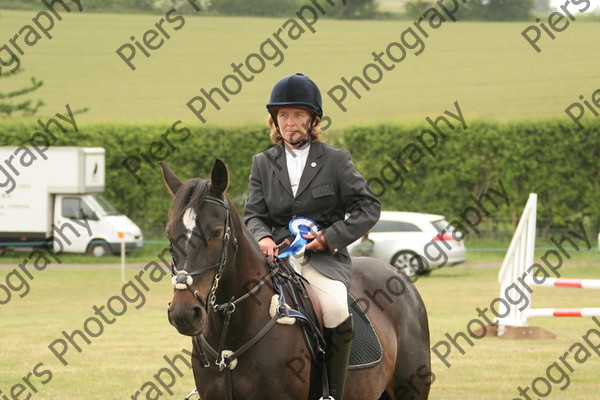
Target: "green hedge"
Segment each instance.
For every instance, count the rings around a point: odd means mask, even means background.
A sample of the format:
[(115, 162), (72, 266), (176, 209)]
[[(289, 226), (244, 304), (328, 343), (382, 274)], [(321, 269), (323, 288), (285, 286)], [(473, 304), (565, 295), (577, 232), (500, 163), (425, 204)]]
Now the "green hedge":
[[(583, 130), (566, 120), (551, 120), (532, 122), (499, 123), (467, 120), (467, 128), (448, 133), (446, 139), (440, 139), (434, 156), (425, 151), (418, 163), (405, 162), (408, 172), (402, 174), (404, 182), (377, 186), (375, 178), (381, 179), (381, 169), (392, 161), (406, 145), (418, 143), (416, 138), (426, 126), (406, 126), (398, 124), (386, 124), (348, 127), (336, 134), (325, 133), (326, 142), (349, 149), (360, 172), (369, 180), (387, 210), (407, 210), (444, 214), (450, 219), (459, 218), (465, 208), (475, 205), (468, 195), (478, 196), (491, 188), (499, 188), (498, 179), (502, 181), (511, 202), (510, 206), (490, 207), (493, 211), (481, 226), (488, 231), (509, 230), (520, 214), (530, 192), (538, 192), (538, 227), (543, 235), (551, 228), (569, 227), (582, 220), (596, 233), (600, 214), (600, 121), (589, 120)], [(106, 148), (106, 169), (107, 187), (105, 195), (113, 204), (140, 225), (147, 237), (157, 237), (163, 231), (170, 197), (165, 188), (156, 161), (151, 165), (144, 161), (139, 171), (141, 184), (122, 166), (123, 159), (131, 155), (139, 155), (139, 149), (146, 154), (151, 143), (161, 141), (161, 135), (172, 127), (168, 124), (80, 124), (78, 133), (59, 134), (55, 146), (97, 146)], [(165, 160), (181, 178), (186, 179), (200, 175), (207, 177), (216, 157), (223, 159), (229, 167), (231, 182), (229, 192), (239, 211), (243, 209), (252, 155), (269, 146), (268, 131), (264, 124), (226, 127), (192, 126), (189, 138), (182, 142), (183, 135), (169, 137), (176, 148)], [(0, 123), (0, 145), (22, 145), (39, 127), (35, 121), (8, 121)], [(391, 182), (389, 165), (384, 173)]]
[[(459, 128), (438, 144), (435, 157), (428, 154), (406, 172), (404, 185), (396, 191), (394, 185), (388, 185), (380, 200), (387, 209), (413, 210), (444, 214), (450, 217), (457, 217), (474, 204), (469, 195), (478, 197), (490, 187), (498, 189), (501, 180), (511, 202), (510, 207), (498, 207), (488, 219), (488, 227), (497, 230), (507, 226), (511, 228), (519, 217), (530, 192), (538, 193), (538, 228), (541, 236), (546, 236), (551, 228), (556, 229), (572, 227), (574, 223), (582, 221), (596, 233), (600, 219), (600, 121), (589, 121), (582, 130), (568, 119), (531, 122), (502, 123), (467, 120), (467, 129)], [(414, 143), (424, 126), (405, 127), (397, 125), (382, 124), (375, 126), (349, 128), (344, 131), (339, 144), (351, 151), (358, 167), (367, 179), (381, 177), (381, 168), (409, 143)], [(372, 184), (374, 191), (383, 192)]]

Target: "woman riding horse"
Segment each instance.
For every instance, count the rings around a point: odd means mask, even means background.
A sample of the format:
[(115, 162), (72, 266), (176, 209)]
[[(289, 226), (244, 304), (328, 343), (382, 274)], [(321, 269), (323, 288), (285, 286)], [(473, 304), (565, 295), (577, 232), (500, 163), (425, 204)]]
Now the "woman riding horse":
[(279, 80), (273, 87), (267, 109), (270, 115), (268, 121), (271, 139), (275, 146), (254, 156), (249, 183), (249, 196), (245, 207), (244, 221), (265, 255), (272, 258), (278, 255), (279, 248), (276, 244), (295, 237), (288, 229), (289, 221), (299, 216), (305, 217), (316, 223), (317, 229), (302, 236), (308, 240), (303, 255), (289, 258), (295, 269), (309, 282), (316, 293), (322, 310), (328, 353), (326, 358), (331, 392), (336, 400), (342, 400), (351, 344), (346, 338), (353, 325), (348, 309), (347, 294), (350, 284), (352, 264), (346, 246), (363, 236), (378, 220), (381, 206), (365, 180), (356, 170), (347, 151), (332, 147), (321, 142), (322, 99), (319, 89), (311, 79), (299, 73)]
[[(208, 180), (195, 178), (183, 183), (165, 164), (161, 164), (166, 185), (173, 196), (167, 228), (171, 244), (174, 293), (167, 311), (169, 322), (182, 334), (192, 337), (193, 352), (192, 363), (196, 388), (203, 400), (313, 400), (319, 398), (330, 399), (325, 385), (320, 386), (323, 369), (319, 361), (325, 354), (311, 355), (312, 351), (299, 324), (289, 324), (281, 283), (298, 280), (285, 268), (265, 257), (255, 239), (244, 225), (231, 200), (225, 192), (229, 183), (227, 167), (217, 158)], [(348, 374), (344, 400), (427, 400), (430, 388), (435, 378), (430, 368), (429, 336), (426, 310), (418, 291), (409, 278), (384, 261), (367, 257), (357, 257), (352, 260), (351, 294), (355, 300), (351, 303), (361, 332), (352, 340), (362, 355), (354, 358)], [(292, 308), (302, 301), (283, 288)], [(371, 323), (376, 337), (367, 340), (365, 326)], [(369, 358), (365, 358), (364, 350), (371, 348)]]

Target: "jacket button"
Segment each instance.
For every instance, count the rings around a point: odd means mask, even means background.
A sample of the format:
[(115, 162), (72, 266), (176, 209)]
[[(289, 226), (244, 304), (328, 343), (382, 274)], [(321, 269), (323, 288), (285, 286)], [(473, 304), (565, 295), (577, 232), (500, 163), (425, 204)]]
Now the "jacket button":
[(338, 249), (336, 248), (334, 249), (333, 250), (333, 254), (336, 254), (338, 251)]

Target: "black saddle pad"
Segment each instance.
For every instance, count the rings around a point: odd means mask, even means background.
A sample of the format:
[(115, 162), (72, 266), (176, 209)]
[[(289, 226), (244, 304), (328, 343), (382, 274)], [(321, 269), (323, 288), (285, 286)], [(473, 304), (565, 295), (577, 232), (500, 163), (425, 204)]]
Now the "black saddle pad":
[(357, 301), (348, 293), (349, 312), (353, 315), (354, 332), (348, 369), (358, 369), (371, 367), (380, 363), (382, 359), (382, 348), (381, 343), (370, 321)]

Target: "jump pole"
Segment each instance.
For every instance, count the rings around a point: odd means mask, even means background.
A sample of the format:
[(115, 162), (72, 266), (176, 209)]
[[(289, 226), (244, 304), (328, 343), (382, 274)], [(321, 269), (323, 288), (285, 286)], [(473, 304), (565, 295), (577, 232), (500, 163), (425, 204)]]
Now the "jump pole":
[(501, 338), (513, 339), (526, 338), (556, 338), (555, 334), (542, 328), (529, 326), (528, 319), (539, 317), (587, 317), (600, 316), (600, 308), (531, 308), (531, 294), (529, 290), (523, 290), (527, 303), (526, 308), (513, 304), (506, 299), (510, 287), (521, 278), (530, 286), (538, 286), (562, 288), (593, 289), (600, 289), (600, 279), (578, 279), (546, 278), (540, 282), (534, 280), (527, 268), (533, 264), (535, 245), (535, 237), (537, 206), (537, 197), (536, 193), (531, 193), (512, 239), (498, 276), (500, 284), (500, 298), (510, 305), (505, 316), (497, 319), (498, 325), (487, 327), (487, 335), (496, 335)]

